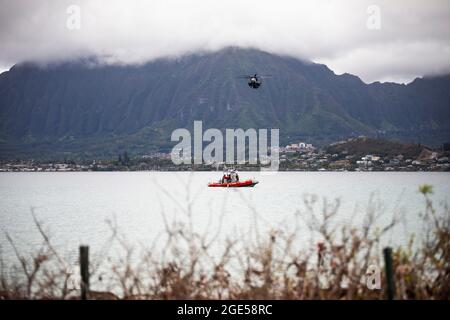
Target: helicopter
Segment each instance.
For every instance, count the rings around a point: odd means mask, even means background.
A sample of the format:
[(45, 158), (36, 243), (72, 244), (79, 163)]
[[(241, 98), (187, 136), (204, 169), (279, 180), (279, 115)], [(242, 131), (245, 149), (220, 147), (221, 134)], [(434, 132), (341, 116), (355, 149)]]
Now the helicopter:
[(272, 76), (270, 75), (261, 75), (256, 74), (252, 75), (241, 75), (240, 78), (244, 78), (248, 80), (248, 86), (254, 89), (258, 89), (261, 85), (262, 83), (261, 79), (265, 78), (269, 78)]

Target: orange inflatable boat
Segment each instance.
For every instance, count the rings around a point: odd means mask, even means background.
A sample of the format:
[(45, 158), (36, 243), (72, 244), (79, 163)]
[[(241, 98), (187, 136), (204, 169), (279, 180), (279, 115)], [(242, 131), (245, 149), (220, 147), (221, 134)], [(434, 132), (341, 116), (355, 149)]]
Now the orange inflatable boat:
[(231, 182), (223, 182), (225, 183), (217, 182), (210, 182), (208, 185), (208, 187), (253, 187), (260, 182), (256, 181), (258, 180), (249, 179), (248, 180)]

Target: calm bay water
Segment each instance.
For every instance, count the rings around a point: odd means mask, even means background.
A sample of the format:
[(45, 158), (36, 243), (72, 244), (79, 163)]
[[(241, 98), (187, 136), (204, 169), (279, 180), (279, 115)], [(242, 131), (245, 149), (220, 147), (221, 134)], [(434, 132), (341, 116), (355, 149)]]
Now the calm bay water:
[(398, 173), (324, 172), (282, 172), (271, 175), (262, 175), (257, 172), (241, 172), (241, 179), (254, 177), (261, 182), (254, 188), (227, 189), (223, 188), (206, 188), (207, 183), (220, 177), (220, 172), (173, 173), (165, 172), (78, 172), (74, 173), (0, 173), (0, 242), (5, 260), (12, 258), (12, 251), (6, 240), (5, 232), (9, 233), (21, 251), (31, 251), (41, 244), (42, 240), (34, 225), (31, 213), (32, 208), (45, 227), (58, 250), (76, 252), (78, 244), (89, 244), (94, 251), (100, 249), (110, 234), (110, 229), (105, 221), (112, 218), (130, 243), (149, 244), (164, 228), (164, 220), (185, 219), (187, 208), (191, 207), (193, 227), (200, 232), (212, 232), (219, 224), (219, 217), (223, 217), (222, 234), (226, 235), (252, 228), (256, 220), (265, 229), (288, 223), (296, 211), (301, 216), (305, 211), (304, 196), (312, 193), (318, 197), (317, 211), (322, 210), (322, 199), (332, 200), (338, 198), (342, 201), (335, 223), (339, 225), (360, 222), (370, 202), (381, 212), (380, 225), (388, 223), (394, 214), (403, 213), (406, 222), (390, 235), (392, 241), (403, 244), (407, 241), (407, 234), (418, 231), (421, 224), (418, 214), (424, 207), (423, 197), (418, 193), (418, 186), (425, 183), (433, 185), (434, 191), (432, 198), (437, 207), (445, 202), (450, 203), (450, 173)]

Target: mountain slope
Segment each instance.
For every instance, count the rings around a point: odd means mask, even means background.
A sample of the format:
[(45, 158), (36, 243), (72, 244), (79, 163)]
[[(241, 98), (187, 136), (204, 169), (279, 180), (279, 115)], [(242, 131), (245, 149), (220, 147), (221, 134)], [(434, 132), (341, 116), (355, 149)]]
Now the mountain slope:
[[(42, 68), (29, 64), (19, 65), (0, 75), (0, 152), (3, 157), (55, 155), (76, 153), (88, 156), (111, 155), (125, 149), (141, 153), (170, 145), (170, 133), (175, 128), (192, 126), (193, 120), (203, 120), (204, 127), (227, 128), (279, 128), (283, 143), (295, 139), (306, 139), (316, 143), (327, 142), (361, 134), (393, 137), (419, 142), (437, 144), (450, 139), (450, 76), (418, 79), (408, 85), (389, 83), (365, 84), (357, 77), (348, 74), (336, 75), (324, 65), (309, 63), (252, 49), (227, 48), (214, 53), (189, 55), (175, 60), (160, 59), (141, 66), (97, 66), (94, 59), (50, 66)], [(257, 90), (250, 89), (237, 75), (255, 73), (274, 75)]]

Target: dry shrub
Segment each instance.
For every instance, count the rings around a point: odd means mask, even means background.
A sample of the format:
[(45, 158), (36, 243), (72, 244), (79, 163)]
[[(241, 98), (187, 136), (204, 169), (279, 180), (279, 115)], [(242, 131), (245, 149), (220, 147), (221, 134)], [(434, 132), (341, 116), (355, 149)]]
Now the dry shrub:
[[(385, 299), (383, 262), (381, 256), (383, 236), (398, 224), (398, 217), (394, 216), (392, 222), (380, 229), (376, 223), (382, 212), (374, 205), (368, 208), (361, 227), (355, 228), (350, 224), (339, 227), (333, 222), (339, 209), (339, 201), (320, 201), (315, 196), (304, 196), (305, 210), (296, 212), (294, 221), (283, 227), (260, 230), (258, 214), (252, 208), (255, 221), (253, 229), (240, 236), (224, 239), (216, 232), (197, 233), (192, 222), (192, 204), (195, 199), (187, 199), (184, 219), (167, 221), (163, 212), (165, 232), (157, 237), (151, 247), (141, 249), (128, 243), (115, 222), (110, 222), (111, 236), (104, 247), (91, 263), (91, 299), (341, 299)], [(393, 256), (396, 288), (395, 296), (399, 299), (448, 299), (450, 295), (450, 214), (446, 205), (441, 213), (437, 213), (429, 197), (432, 187), (422, 186), (420, 190), (425, 198), (425, 209), (422, 217), (424, 224), (423, 236), (418, 239), (412, 238), (408, 246), (394, 248)], [(42, 226), (33, 213), (34, 222), (43, 239), (43, 246), (33, 255), (26, 258), (20, 254), (10, 236), (6, 234), (19, 262), (13, 273), (5, 271), (11, 268), (1, 261), (0, 294), (1, 299), (69, 299), (78, 297), (80, 280), (76, 263), (69, 264), (55, 250)], [(381, 289), (369, 289), (367, 279), (377, 267), (381, 270)], [(306, 225), (314, 236), (307, 244), (299, 245), (298, 240), (302, 227)], [(120, 253), (109, 255), (113, 242)]]

